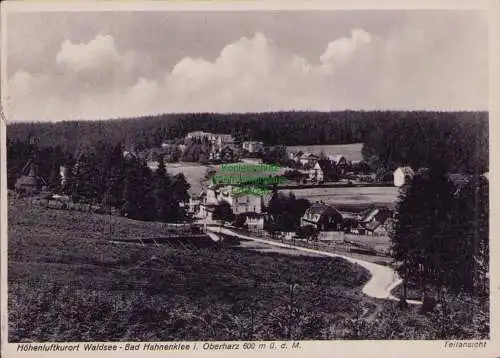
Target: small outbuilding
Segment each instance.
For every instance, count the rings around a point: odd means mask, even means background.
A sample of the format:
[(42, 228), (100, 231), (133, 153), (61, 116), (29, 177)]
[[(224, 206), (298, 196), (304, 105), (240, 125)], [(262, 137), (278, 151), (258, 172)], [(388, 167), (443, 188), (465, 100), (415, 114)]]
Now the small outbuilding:
[(393, 174), (394, 180), (394, 186), (399, 187), (403, 186), (404, 184), (408, 183), (408, 181), (412, 179), (415, 174), (415, 173), (411, 167), (407, 166), (402, 166), (404, 167), (399, 167), (395, 170)]

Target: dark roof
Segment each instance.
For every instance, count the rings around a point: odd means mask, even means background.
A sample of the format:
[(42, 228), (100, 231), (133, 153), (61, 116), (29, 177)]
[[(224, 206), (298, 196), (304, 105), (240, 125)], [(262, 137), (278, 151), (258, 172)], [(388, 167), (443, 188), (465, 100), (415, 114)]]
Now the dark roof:
[(392, 211), (385, 207), (382, 207), (378, 208), (374, 207), (369, 210), (364, 212), (361, 216), (361, 220), (360, 221), (364, 222), (379, 221), (377, 222), (383, 223), (389, 218), (393, 215)]
[(213, 209), (217, 207), (219, 205), (215, 204), (206, 204), (202, 203), (201, 206), (205, 206), (208, 209)]
[(306, 213), (320, 214), (321, 215), (328, 212), (333, 212), (337, 214), (342, 215), (339, 211), (331, 206), (324, 203), (318, 202), (317, 203), (313, 203), (306, 211)]
[(381, 223), (375, 220), (367, 223), (362, 223), (361, 226), (366, 229), (370, 231), (374, 231), (375, 230), (382, 225), (381, 224)]
[(419, 168), (416, 172), (416, 174), (420, 175), (429, 174), (430, 172), (430, 168), (424, 167), (423, 168)]
[(458, 187), (462, 187), (469, 183), (472, 178), (472, 176), (470, 175), (458, 173), (449, 173), (445, 175), (454, 185)]
[(317, 213), (321, 214), (328, 210), (329, 206), (323, 203), (314, 203), (306, 210), (309, 211), (311, 213)]
[(347, 161), (348, 160), (344, 157), (346, 156), (340, 155), (336, 155), (332, 156), (329, 156), (329, 159), (337, 164), (339, 164), (339, 162), (343, 159)]

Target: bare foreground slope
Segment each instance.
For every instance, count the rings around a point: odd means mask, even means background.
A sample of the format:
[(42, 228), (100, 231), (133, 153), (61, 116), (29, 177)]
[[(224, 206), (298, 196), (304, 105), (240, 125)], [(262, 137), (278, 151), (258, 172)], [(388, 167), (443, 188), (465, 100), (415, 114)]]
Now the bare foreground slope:
[[(150, 341), (300, 339), (399, 339), (486, 338), (489, 332), (481, 330), (487, 317), (477, 313), (485, 308), (470, 300), (450, 300), (449, 314), (435, 313), (419, 314), (416, 305), (404, 312), (397, 309), (397, 302), (368, 297), (362, 291), (369, 279), (368, 271), (339, 258), (280, 255), (250, 251), (240, 248), (237, 241), (223, 247), (183, 247), (172, 242), (168, 245), (113, 244), (110, 239), (128, 239), (164, 236), (170, 232), (164, 225), (93, 214), (40, 209), (23, 200), (11, 200), (9, 206), (9, 342), (57, 341)], [(291, 284), (295, 288), (290, 296)]]

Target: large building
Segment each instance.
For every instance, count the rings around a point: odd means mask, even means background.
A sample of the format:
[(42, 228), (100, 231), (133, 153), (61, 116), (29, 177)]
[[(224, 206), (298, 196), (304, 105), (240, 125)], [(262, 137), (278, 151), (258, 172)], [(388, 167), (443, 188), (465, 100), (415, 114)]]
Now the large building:
[(206, 139), (212, 144), (218, 147), (222, 147), (226, 145), (235, 145), (235, 140), (233, 136), (229, 134), (221, 134), (199, 131), (193, 131), (195, 132), (190, 132), (186, 135), (186, 139), (191, 139), (189, 140), (198, 139)]
[(242, 149), (250, 153), (257, 153), (262, 152), (264, 151), (264, 147), (262, 142), (254, 141), (246, 141), (242, 143)]
[(233, 186), (226, 186), (212, 185), (204, 191), (201, 197), (202, 198), (200, 206), (218, 205), (223, 202), (227, 202), (235, 215), (251, 212), (252, 213), (262, 213), (262, 197), (259, 195), (244, 194), (240, 195), (233, 193)]

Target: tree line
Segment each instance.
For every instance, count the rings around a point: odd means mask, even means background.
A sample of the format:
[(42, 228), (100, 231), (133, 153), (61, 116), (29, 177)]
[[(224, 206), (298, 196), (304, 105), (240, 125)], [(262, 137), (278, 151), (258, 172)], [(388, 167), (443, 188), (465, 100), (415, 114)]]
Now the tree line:
[[(43, 184), (52, 192), (69, 196), (73, 202), (98, 204), (110, 209), (115, 208), (123, 215), (137, 220), (174, 221), (181, 220), (186, 216), (181, 204), (189, 201), (189, 185), (182, 173), (173, 176), (167, 173), (163, 158), (159, 158), (159, 167), (155, 172), (148, 167), (146, 161), (132, 155), (124, 155), (123, 144), (113, 145), (101, 142), (86, 151), (74, 153), (64, 152), (60, 146), (44, 148), (31, 141), (25, 142), (16, 140), (9, 143), (7, 154), (8, 158), (8, 188), (13, 189), (17, 178), (28, 160), (34, 163), (38, 176), (43, 179)], [(61, 174), (61, 167), (65, 168)]]
[[(293, 111), (291, 112), (241, 113), (220, 114), (214, 113), (171, 114), (124, 119), (93, 121), (66, 121), (54, 123), (9, 123), (7, 132), (9, 141), (22, 140), (36, 134), (41, 147), (60, 147), (61, 151), (73, 153), (95, 147), (97, 143), (104, 142), (113, 146), (122, 142), (126, 148), (132, 145), (139, 151), (159, 147), (162, 143), (185, 137), (188, 132), (198, 130), (220, 133), (232, 134), (237, 141), (252, 140), (263, 141), (266, 146), (285, 145), (330, 145), (363, 142), (363, 156), (376, 170), (381, 167), (391, 170), (398, 165), (408, 165), (420, 168), (439, 163), (449, 171), (469, 173), (488, 170), (488, 112), (375, 111), (341, 111), (333, 112)], [(203, 151), (189, 152), (189, 156), (199, 156)]]
[(406, 112), (400, 113), (386, 112), (382, 121), (366, 121), (366, 135), (364, 136), (362, 153), (365, 160), (372, 165), (373, 170), (385, 169), (392, 172), (397, 166), (406, 165), (415, 168), (441, 167), (444, 171), (460, 173), (475, 173), (480, 174), (488, 171), (489, 139), (488, 114), (484, 112)]
[(392, 239), (395, 259), (400, 263), (398, 271), (404, 280), (426, 293), (431, 288), (451, 290), (455, 292), (466, 292), (484, 296), (488, 296), (489, 248), (489, 182), (484, 176), (474, 175), (458, 184), (449, 178), (440, 167), (433, 167), (414, 176), (412, 180), (401, 189)]

